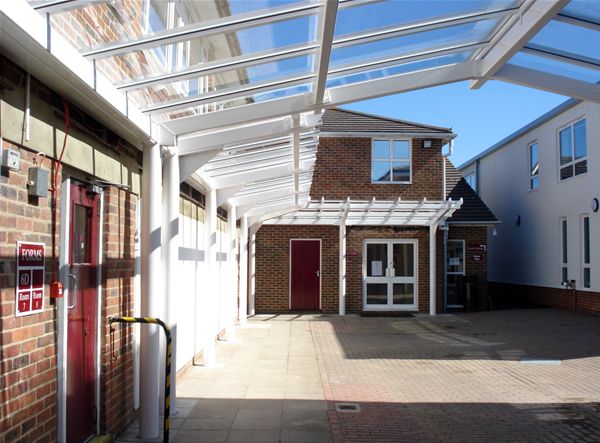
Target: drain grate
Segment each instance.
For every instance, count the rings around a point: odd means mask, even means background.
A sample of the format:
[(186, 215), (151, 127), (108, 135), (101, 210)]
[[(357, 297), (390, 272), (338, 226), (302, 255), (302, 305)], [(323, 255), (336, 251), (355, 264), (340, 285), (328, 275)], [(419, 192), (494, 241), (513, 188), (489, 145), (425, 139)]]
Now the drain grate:
[(561, 364), (561, 360), (550, 359), (538, 358), (531, 358), (523, 357), (525, 358), (521, 358), (520, 362), (523, 364), (538, 365), (559, 365)]
[(336, 411), (339, 412), (360, 412), (360, 407), (358, 403), (336, 403)]

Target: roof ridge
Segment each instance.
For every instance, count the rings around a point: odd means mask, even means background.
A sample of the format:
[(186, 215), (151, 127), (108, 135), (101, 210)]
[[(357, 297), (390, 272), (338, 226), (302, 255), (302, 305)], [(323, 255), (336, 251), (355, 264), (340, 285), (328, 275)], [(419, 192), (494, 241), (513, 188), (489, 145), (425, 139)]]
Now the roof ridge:
[(412, 125), (417, 126), (422, 128), (433, 129), (447, 132), (452, 133), (452, 128), (448, 128), (439, 126), (432, 125), (405, 120), (384, 116), (373, 114), (352, 110), (336, 107), (328, 109), (334, 111), (339, 111), (372, 118), (388, 121), (394, 123), (398, 123)]

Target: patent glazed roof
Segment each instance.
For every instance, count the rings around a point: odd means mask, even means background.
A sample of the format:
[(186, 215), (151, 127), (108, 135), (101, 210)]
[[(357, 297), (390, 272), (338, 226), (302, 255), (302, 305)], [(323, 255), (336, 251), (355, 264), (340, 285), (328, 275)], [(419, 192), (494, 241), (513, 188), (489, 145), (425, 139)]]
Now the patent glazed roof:
[[(151, 121), (160, 131), (150, 131), (151, 136), (162, 144), (180, 146), (182, 156), (190, 158), (183, 173), (201, 167), (223, 150), (240, 144), (288, 137), (292, 147), (300, 132), (312, 131), (317, 120), (309, 118), (327, 108), (360, 100), (470, 79), (473, 89), (492, 79), (516, 83), (600, 103), (600, 2), (593, 0), (488, 0), (465, 1), (403, 0), (247, 0), (176, 0), (116, 0), (13, 0), (0, 4), (2, 22), (7, 18), (30, 34), (50, 55), (57, 56), (69, 44), (77, 49), (79, 56), (63, 51), (63, 62), (94, 91), (107, 91), (118, 112), (142, 127)], [(304, 173), (295, 147), (289, 161), (295, 196), (300, 195), (299, 175)], [(1, 49), (21, 44), (10, 24), (2, 35)], [(22, 5), (41, 14), (35, 21)]]

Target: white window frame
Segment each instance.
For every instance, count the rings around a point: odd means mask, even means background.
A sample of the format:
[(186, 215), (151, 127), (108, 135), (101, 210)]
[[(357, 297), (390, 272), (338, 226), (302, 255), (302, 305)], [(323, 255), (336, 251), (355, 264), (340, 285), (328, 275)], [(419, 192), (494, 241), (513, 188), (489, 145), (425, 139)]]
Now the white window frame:
[[(454, 272), (448, 271), (445, 273), (448, 275), (465, 275), (466, 273), (466, 261), (465, 240), (455, 239), (449, 239), (448, 238), (447, 243), (455, 242), (456, 243), (462, 243), (462, 271), (458, 272)], [(449, 265), (448, 263), (446, 269), (448, 269)], [(448, 256), (446, 256), (446, 261), (448, 258)]]
[[(418, 311), (419, 303), (419, 290), (418, 286), (419, 280), (419, 246), (418, 239), (365, 239), (363, 243), (363, 256), (362, 271), (363, 291), (362, 301), (363, 311)], [(414, 275), (411, 277), (397, 277), (388, 275), (388, 269), (391, 268), (393, 259), (393, 244), (413, 244), (413, 263)], [(384, 276), (378, 277), (367, 277), (367, 244), (387, 244), (387, 261)], [(413, 304), (407, 305), (393, 305), (392, 299), (393, 283), (412, 283), (414, 287), (414, 297)], [(388, 286), (388, 303), (384, 305), (382, 304), (367, 304), (367, 283), (386, 283)]]
[[(370, 157), (371, 161), (370, 178), (372, 184), (412, 184), (412, 139), (410, 138), (377, 137), (371, 139), (371, 146)], [(373, 168), (375, 160), (373, 152), (373, 145), (375, 141), (388, 141), (390, 149), (389, 150), (389, 157), (387, 160), (390, 166), (390, 172), (392, 172), (391, 168), (394, 161), (408, 161), (409, 165), (409, 181), (391, 181), (392, 176), (390, 175), (390, 181), (377, 181), (373, 179)], [(395, 159), (393, 156), (393, 141), (408, 141), (408, 159)], [(382, 158), (378, 158), (377, 161), (386, 161)]]
[[(558, 156), (557, 160), (558, 170), (558, 182), (564, 182), (577, 177), (587, 174), (589, 169), (588, 150), (589, 143), (588, 142), (587, 118), (584, 116), (579, 118), (578, 118), (570, 123), (559, 128), (557, 132), (557, 145), (558, 147), (557, 152)], [(586, 137), (585, 144), (586, 142), (586, 155), (578, 159), (575, 159), (575, 153), (576, 149), (575, 144), (575, 130), (574, 126), (581, 121), (585, 121)], [(561, 165), (561, 132), (571, 127), (571, 136), (572, 152), (571, 161)], [(568, 167), (573, 167), (573, 175), (564, 179), (561, 179), (561, 171)], [(576, 174), (575, 165), (585, 161), (586, 163), (586, 172), (578, 174)]]
[(566, 217), (560, 217), (559, 220), (559, 225), (560, 253), (560, 266), (561, 286), (564, 282), (569, 280), (568, 271), (568, 223)]
[[(591, 219), (589, 214), (582, 214), (580, 223), (581, 253), (581, 288), (585, 290), (591, 290), (592, 271), (591, 268), (591, 255), (592, 251), (591, 246)], [(588, 256), (586, 262), (585, 251), (586, 247), (585, 228), (584, 229), (586, 219), (587, 219), (588, 229), (587, 242)], [(590, 274), (590, 284), (587, 286), (585, 286), (585, 279), (584, 277), (586, 268), (588, 269)]]
[[(539, 144), (537, 140), (535, 140), (527, 145), (528, 168), (529, 184), (529, 191), (535, 191), (539, 189), (540, 175), (540, 159)], [(535, 146), (537, 153), (537, 170), (535, 173), (532, 164), (532, 148)], [(533, 183), (534, 179), (537, 179), (537, 186), (534, 188)]]

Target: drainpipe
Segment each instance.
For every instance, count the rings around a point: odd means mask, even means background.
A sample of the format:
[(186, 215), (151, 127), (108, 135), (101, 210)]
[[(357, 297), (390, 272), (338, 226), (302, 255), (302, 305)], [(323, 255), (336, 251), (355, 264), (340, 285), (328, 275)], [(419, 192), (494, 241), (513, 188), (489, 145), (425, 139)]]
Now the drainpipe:
[(248, 250), (249, 246), (248, 241), (248, 220), (246, 215), (243, 215), (240, 220), (240, 249), (239, 266), (240, 274), (239, 278), (240, 282), (239, 305), (239, 310), (238, 317), (240, 326), (244, 326), (247, 322), (248, 304)]
[[(166, 297), (165, 304), (165, 321), (171, 330), (172, 338), (172, 366), (170, 388), (171, 413), (175, 415), (176, 383), (177, 323), (176, 302), (179, 281), (178, 268), (179, 261), (178, 257), (179, 243), (179, 189), (180, 185), (179, 164), (179, 158), (176, 147), (163, 148), (163, 204), (164, 208), (163, 215), (163, 230), (162, 249), (164, 264), (165, 280), (164, 284)], [(161, 368), (164, 368), (164, 349), (161, 349)]]
[(430, 248), (429, 252), (430, 266), (430, 298), (429, 302), (430, 306), (430, 315), (435, 316), (436, 314), (436, 235), (438, 224), (434, 223), (435, 224), (430, 225), (429, 234), (429, 244)]
[[(143, 153), (142, 196), (141, 293), (141, 315), (149, 317), (158, 317), (161, 312), (162, 273), (161, 264), (161, 224), (162, 220), (161, 211), (161, 186), (162, 178), (160, 149), (159, 145), (145, 145)], [(159, 343), (160, 331), (158, 326), (150, 325), (141, 329), (141, 344), (140, 348), (141, 362), (140, 387), (140, 438), (145, 439), (155, 439), (159, 437)]]

